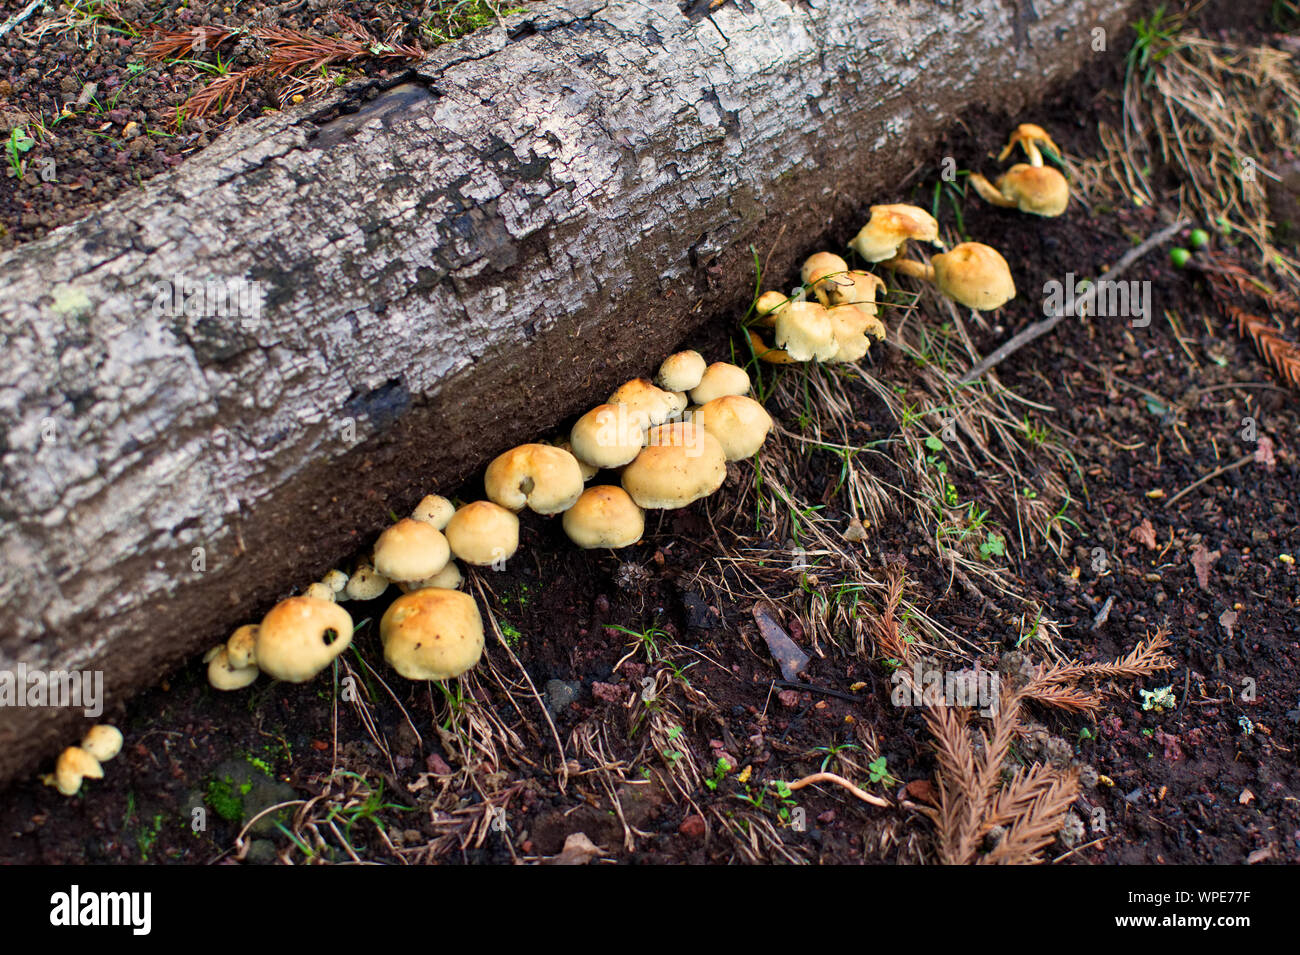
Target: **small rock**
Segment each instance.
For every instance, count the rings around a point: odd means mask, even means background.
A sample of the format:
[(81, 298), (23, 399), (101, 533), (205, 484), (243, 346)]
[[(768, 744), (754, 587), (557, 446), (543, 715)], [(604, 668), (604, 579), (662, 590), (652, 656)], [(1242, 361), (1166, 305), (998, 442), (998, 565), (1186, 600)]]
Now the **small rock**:
[(688, 838), (698, 840), (703, 839), (706, 831), (706, 826), (704, 818), (701, 815), (695, 814), (686, 817), (678, 827), (678, 832), (682, 835)]
[(580, 685), (555, 679), (551, 679), (545, 684), (544, 693), (548, 709), (554, 714), (558, 714), (564, 711), (578, 696)]

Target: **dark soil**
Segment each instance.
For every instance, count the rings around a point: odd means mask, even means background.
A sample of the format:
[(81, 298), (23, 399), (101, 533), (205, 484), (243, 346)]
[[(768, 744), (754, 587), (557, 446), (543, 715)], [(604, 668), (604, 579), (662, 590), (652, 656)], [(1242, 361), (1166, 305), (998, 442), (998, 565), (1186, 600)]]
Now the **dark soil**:
[[(15, 130), (32, 144), (13, 161), (6, 155), (0, 186), (0, 249), (41, 236), (177, 164), (206, 146), (228, 126), (303, 100), (362, 74), (382, 79), (401, 66), (372, 58), (279, 77), (258, 76), (204, 117), (184, 108), (188, 98), (209, 83), (262, 61), (266, 46), (251, 38), (211, 50), (193, 49), (155, 61), (145, 55), (149, 43), (161, 34), (185, 34), (210, 25), (242, 28), (273, 27), (304, 31), (329, 40), (344, 31), (337, 16), (352, 18), (372, 36), (391, 44), (408, 44), (427, 50), (491, 21), (494, 8), (505, 14), (527, 1), (499, 4), (483, 0), (413, 4), (293, 1), (279, 3), (171, 0), (161, 2), (78, 0), (56, 4), (52, 14), (39, 11), (0, 40), (0, 128), (7, 142)], [(0, 2), (0, 23), (27, 6), (26, 0)]]
[[(46, 863), (227, 861), (241, 820), (276, 802), (320, 794), (334, 766), (360, 775), (382, 796), (347, 835), (361, 858), (493, 862), (559, 853), (568, 834), (582, 831), (614, 860), (633, 862), (918, 862), (931, 860), (932, 826), (914, 810), (869, 808), (837, 789), (803, 789), (784, 808), (763, 781), (790, 780), (878, 752), (892, 776), (868, 787), (892, 798), (909, 782), (931, 779), (935, 761), (919, 709), (891, 706), (886, 668), (838, 643), (822, 644), (801, 680), (815, 689), (784, 688), (753, 622), (752, 603), (719, 596), (737, 540), (781, 545), (755, 533), (752, 465), (745, 461), (710, 501), (650, 518), (644, 542), (615, 555), (575, 551), (555, 521), (526, 517), (519, 555), (504, 572), (483, 574), (491, 608), (535, 688), (558, 700), (553, 719), (574, 771), (563, 794), (549, 765), (556, 746), (539, 708), (524, 689), (519, 714), (498, 690), (484, 690), (485, 702), (523, 739), (519, 756), (480, 766), (459, 807), (470, 813), (486, 791), (506, 800), (511, 829), (419, 854), (447, 832), (447, 804), (433, 802), (439, 775), (458, 768), (434, 724), (447, 710), (437, 690), (396, 680), (384, 666), (374, 626), (391, 596), (349, 610), (361, 625), (354, 645), (397, 696), (367, 676), (370, 711), (390, 749), (391, 763), (324, 675), (305, 687), (260, 682), (242, 693), (217, 694), (196, 662), (108, 717), (127, 733), (126, 750), (72, 800), (32, 781), (11, 786), (0, 808), (0, 861)], [(1138, 330), (1125, 319), (1069, 320), (998, 368), (1003, 383), (1054, 410), (1039, 417), (1067, 431), (1081, 472), (1072, 478), (1073, 551), (1060, 560), (1043, 548), (1024, 559), (1008, 547), (1008, 572), (1060, 627), (1059, 651), (1082, 660), (1113, 660), (1162, 623), (1169, 625), (1177, 670), (1122, 690), (1097, 720), (1037, 710), (1020, 755), (1088, 764), (1100, 775), (1075, 806), (1089, 826), (1083, 848), (1052, 850), (1070, 863), (1300, 862), (1300, 687), (1300, 575), (1292, 558), (1300, 549), (1297, 403), (1213, 307), (1196, 271), (1173, 269), (1162, 249), (1128, 276), (1153, 283), (1152, 323)], [(983, 205), (972, 196), (961, 205), (965, 233), (1000, 249), (1012, 264), (1020, 294), (976, 344), (984, 352), (1038, 317), (1045, 282), (1097, 273), (1162, 224), (1154, 209), (1072, 207), (1061, 219), (1034, 220)], [(869, 530), (868, 552), (902, 554), (918, 604), (977, 644), (990, 665), (1016, 646), (1015, 633), (938, 567), (923, 533), (903, 522)], [(684, 794), (673, 789), (672, 753), (654, 752), (628, 706), (646, 677), (689, 666), (666, 693), (681, 718), (673, 745), (694, 755), (708, 778), (722, 756), (734, 769)], [(1066, 151), (1081, 156), (1097, 154), (1096, 120), (1116, 115), (1115, 76), (1092, 76), (1073, 83), (1040, 117), (1079, 117), (1075, 122), (1045, 122)], [(981, 157), (997, 152), (1009, 126), (1006, 116), (975, 116), (939, 149), (906, 198), (928, 207), (942, 156)], [(838, 462), (817, 452), (808, 459), (800, 496), (844, 524), (851, 517), (836, 487)], [(593, 759), (575, 752), (576, 737), (604, 726), (606, 756), (634, 769), (614, 790), (624, 821), (637, 832), (634, 853)], [(1169, 498), (1207, 473), (1258, 448), (1242, 436), (1247, 416), (1274, 445), (1275, 465), (1249, 462), (1169, 505)], [(272, 861), (278, 853), (304, 854), (279, 827), (262, 825), (244, 861)], [(859, 387), (856, 412), (866, 440), (895, 425)], [(718, 359), (730, 354), (730, 324), (720, 319), (703, 340), (681, 343)], [(801, 607), (798, 577), (771, 575), (772, 600)], [(1173, 710), (1144, 710), (1138, 691), (1169, 685), (1178, 702)], [(899, 354), (885, 350), (873, 372), (884, 379), (905, 369)], [(1202, 587), (1190, 557), (1199, 545), (1216, 556)], [(518, 675), (491, 635), (488, 651), (500, 673)], [(679, 648), (657, 657), (628, 634), (652, 632), (657, 646)], [(798, 407), (771, 407), (786, 429), (799, 431)], [(782, 624), (809, 651), (800, 616), (786, 612)], [(758, 835), (763, 820), (779, 832), (785, 854)], [(723, 827), (726, 818), (753, 835), (752, 850)], [(807, 814), (804, 832), (789, 826), (792, 807)], [(335, 839), (317, 857), (347, 860)], [(1150, 523), (1155, 547), (1132, 533)], [(1110, 599), (1108, 619), (1093, 631), (1093, 621)], [(197, 807), (205, 809), (207, 828), (195, 831)], [(941, 222), (956, 225), (945, 199)], [(390, 847), (370, 820), (382, 820)]]

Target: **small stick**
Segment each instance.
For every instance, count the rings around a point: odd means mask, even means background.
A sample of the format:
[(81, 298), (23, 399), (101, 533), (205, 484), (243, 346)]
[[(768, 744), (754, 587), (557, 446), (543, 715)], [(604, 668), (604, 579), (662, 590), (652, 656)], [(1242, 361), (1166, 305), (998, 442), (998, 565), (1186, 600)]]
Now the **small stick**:
[(0, 39), (6, 35), (13, 29), (24, 22), (40, 7), (48, 0), (33, 0), (25, 8), (12, 16), (0, 26)]
[(808, 776), (789, 784), (788, 788), (792, 791), (818, 783), (833, 783), (846, 789), (859, 799), (872, 805), (884, 808), (890, 808), (890, 803), (882, 798), (866, 792), (843, 777), (836, 774), (825, 772), (820, 772)]
[[(959, 385), (970, 384), (1025, 345), (1049, 331), (1062, 321), (1072, 311), (1063, 308), (1058, 313), (1031, 325), (1018, 333), (992, 353), (977, 364), (958, 380)], [(1101, 280), (1113, 281), (1144, 255), (1176, 234), (1189, 224), (1189, 220), (1181, 219), (1152, 235), (1139, 245), (1125, 253), (1112, 269), (1090, 284), (1090, 288), (1074, 303), (1073, 314), (1080, 314), (1091, 305), (1099, 290)]]
[(1229, 464), (1224, 465), (1205, 475), (1169, 499), (1166, 503), (1166, 507), (1171, 506), (1178, 500), (1197, 488), (1211, 480), (1231, 470), (1241, 467), (1255, 458), (1253, 452)]

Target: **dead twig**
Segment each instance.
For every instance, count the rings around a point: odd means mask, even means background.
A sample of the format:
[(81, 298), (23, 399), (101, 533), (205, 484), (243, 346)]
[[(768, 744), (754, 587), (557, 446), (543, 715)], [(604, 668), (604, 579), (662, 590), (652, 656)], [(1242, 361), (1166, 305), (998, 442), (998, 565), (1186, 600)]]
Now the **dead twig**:
[[(1074, 304), (1073, 308), (1063, 308), (1054, 315), (1033, 324), (1023, 330), (978, 363), (957, 381), (961, 386), (972, 383), (1025, 345), (1051, 330), (1070, 314), (1082, 314), (1092, 304), (1100, 288), (1098, 282), (1092, 282), (1089, 288)], [(1128, 252), (1109, 270), (1101, 277), (1106, 281), (1114, 281), (1142, 257), (1189, 225), (1189, 220), (1180, 219), (1174, 223), (1162, 229)]]

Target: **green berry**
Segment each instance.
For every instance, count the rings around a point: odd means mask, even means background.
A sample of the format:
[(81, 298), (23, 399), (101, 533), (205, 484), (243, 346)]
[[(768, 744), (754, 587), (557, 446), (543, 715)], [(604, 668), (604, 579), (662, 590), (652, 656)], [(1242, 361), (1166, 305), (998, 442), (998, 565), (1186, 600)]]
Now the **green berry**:
[(1170, 256), (1171, 261), (1175, 267), (1181, 268), (1185, 267), (1191, 257), (1191, 253), (1187, 249), (1180, 247), (1176, 247), (1171, 250)]
[(1197, 228), (1191, 231), (1188, 237), (1188, 242), (1192, 249), (1199, 250), (1205, 248), (1209, 242), (1209, 235), (1205, 230)]

